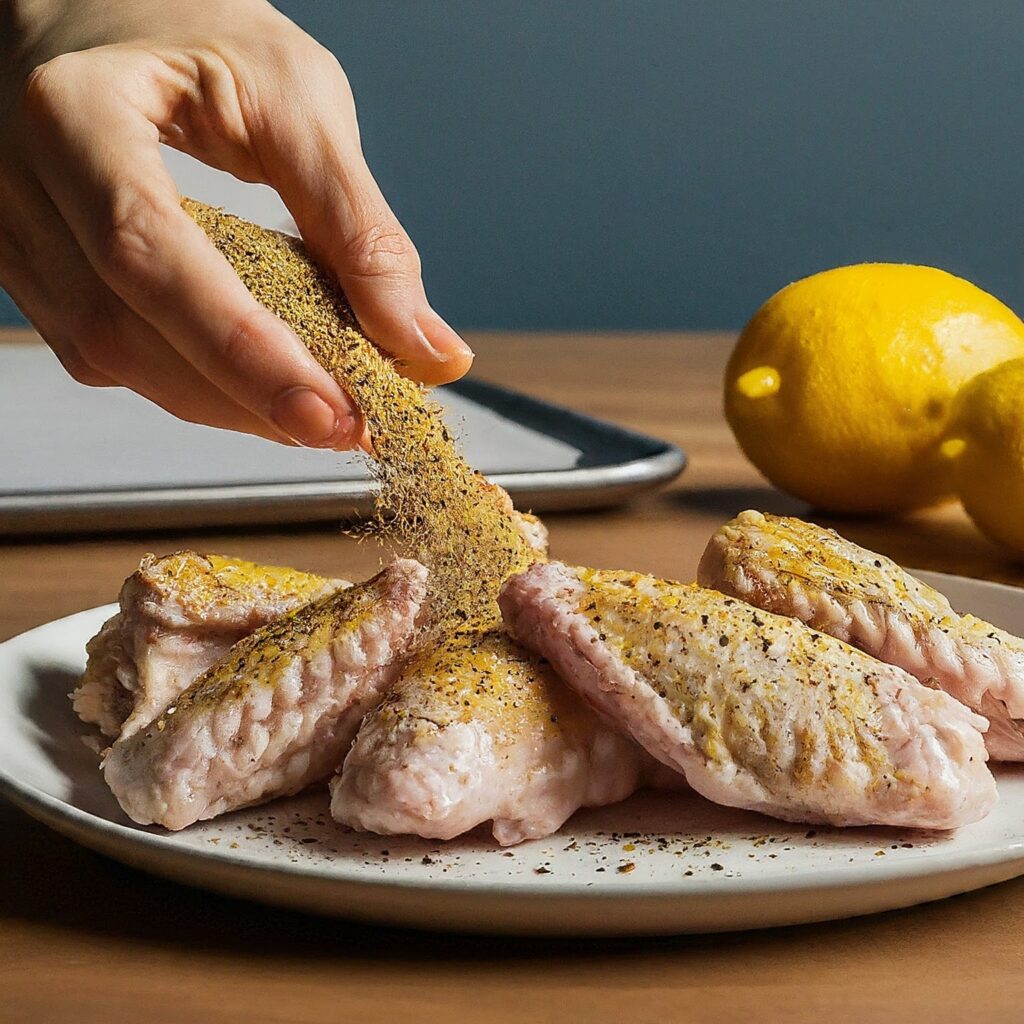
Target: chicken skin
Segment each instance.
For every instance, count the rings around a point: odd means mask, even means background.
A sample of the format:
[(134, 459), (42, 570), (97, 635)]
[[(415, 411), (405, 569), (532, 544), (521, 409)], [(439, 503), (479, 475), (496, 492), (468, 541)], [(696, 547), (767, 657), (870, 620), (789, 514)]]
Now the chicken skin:
[(352, 828), (384, 834), (413, 833), (427, 838), (450, 839), (490, 820), (495, 839), (503, 846), (549, 835), (580, 807), (605, 805), (628, 797), (653, 770), (652, 761), (634, 742), (607, 726), (557, 679), (551, 669), (500, 632), (460, 632), (417, 656), (386, 700), (367, 715), (341, 771), (331, 782), (333, 817)]
[(776, 613), (793, 616), (880, 659), (907, 670), (924, 683), (940, 688), (990, 720), (985, 742), (993, 760), (1024, 761), (1024, 641), (973, 616), (957, 614), (943, 595), (921, 582), (886, 557), (861, 548), (828, 529), (796, 519), (746, 511), (720, 529), (710, 541), (700, 563), (699, 581), (709, 586)]
[(128, 736), (150, 722), (204, 671), (223, 657), (233, 644), (254, 630), (295, 609), (350, 585), (346, 582), (274, 566), (259, 565), (235, 558), (184, 551), (162, 557), (147, 556), (122, 586), (118, 611), (87, 644), (88, 661), (82, 680), (71, 696), (74, 709), (84, 722), (95, 724), (106, 737)]
[(417, 620), (426, 592), (427, 569), (413, 560), (398, 560), (369, 582), (337, 591), (259, 629), (233, 646), (227, 656), (206, 671), (151, 723), (114, 742), (103, 764), (105, 780), (127, 814), (141, 824), (157, 823), (175, 831), (200, 820), (276, 797), (297, 793), (316, 780), (328, 777), (341, 761), (364, 714), (394, 683), (417, 629)]
[(922, 685), (910, 674), (791, 619), (780, 617), (703, 587), (663, 581), (635, 573), (575, 569), (555, 562), (535, 565), (507, 581), (499, 601), (510, 633), (549, 662), (566, 682), (661, 761), (680, 770), (694, 789), (712, 800), (794, 821), (843, 825), (878, 824), (949, 829), (983, 818), (997, 800), (994, 780), (986, 765), (985, 720), (945, 693)]

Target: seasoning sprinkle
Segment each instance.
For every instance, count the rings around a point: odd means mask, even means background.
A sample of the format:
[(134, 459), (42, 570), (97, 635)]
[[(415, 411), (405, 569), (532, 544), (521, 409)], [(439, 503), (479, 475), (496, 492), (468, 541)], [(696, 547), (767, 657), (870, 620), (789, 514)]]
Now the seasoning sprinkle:
[(527, 567), (538, 558), (520, 530), (509, 498), (468, 465), (443, 422), (441, 410), (422, 386), (402, 376), (394, 363), (367, 339), (342, 292), (310, 258), (300, 240), (259, 226), (187, 197), (181, 206), (201, 226), (256, 299), (287, 323), (321, 364), (360, 407), (372, 438), (373, 456), (369, 466), (379, 485), (375, 528), (402, 553), (417, 558), (429, 567), (434, 626), (444, 630), (454, 618), (488, 629), (501, 621), (495, 600), (502, 582), (511, 574)]

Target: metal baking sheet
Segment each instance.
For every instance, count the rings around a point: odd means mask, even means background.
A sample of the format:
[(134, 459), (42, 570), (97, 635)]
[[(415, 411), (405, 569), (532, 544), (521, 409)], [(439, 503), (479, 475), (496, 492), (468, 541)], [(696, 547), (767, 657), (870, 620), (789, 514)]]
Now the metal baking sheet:
[[(0, 349), (0, 531), (8, 535), (322, 521), (354, 521), (372, 512), (374, 485), (361, 459), (348, 454), (285, 448), (263, 440), (182, 423), (122, 389), (86, 389), (67, 378), (45, 347), (13, 344)], [(454, 432), (462, 438), (470, 461), (511, 493), (518, 507), (539, 512), (611, 506), (676, 477), (686, 465), (686, 455), (674, 445), (490, 383), (466, 379), (436, 392)]]

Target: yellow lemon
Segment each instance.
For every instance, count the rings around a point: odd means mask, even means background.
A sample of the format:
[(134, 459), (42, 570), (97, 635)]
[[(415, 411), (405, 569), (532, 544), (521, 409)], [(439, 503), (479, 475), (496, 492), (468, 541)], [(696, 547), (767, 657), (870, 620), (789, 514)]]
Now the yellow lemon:
[(828, 270), (791, 284), (767, 300), (744, 329), (728, 363), (725, 385), (725, 414), (745, 454), (774, 485), (818, 507), (837, 512), (886, 512), (922, 507), (952, 495), (953, 462), (939, 452), (954, 397), (965, 381), (1001, 362), (1024, 355), (1024, 324), (1007, 306), (970, 283), (936, 268), (889, 264), (864, 264)]
[(962, 388), (954, 403), (948, 437), (941, 448), (953, 465), (956, 488), (966, 510), (979, 528), (989, 537), (1024, 555), (1024, 359), (1013, 359), (977, 376)]

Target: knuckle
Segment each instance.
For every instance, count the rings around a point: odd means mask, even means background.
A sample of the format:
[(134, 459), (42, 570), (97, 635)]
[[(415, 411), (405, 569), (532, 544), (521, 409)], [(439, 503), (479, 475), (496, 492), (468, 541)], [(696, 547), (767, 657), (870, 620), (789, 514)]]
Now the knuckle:
[(81, 384), (92, 387), (101, 387), (111, 384), (110, 375), (100, 370), (78, 349), (67, 347), (55, 351), (60, 362), (66, 373), (76, 381)]
[(347, 89), (348, 80), (338, 60), (331, 51), (302, 31), (298, 33), (289, 32), (269, 44), (270, 63), (287, 82), (307, 83), (314, 79), (325, 79), (343, 83)]
[(85, 386), (98, 388), (110, 386), (111, 380), (107, 375), (95, 370), (76, 353), (67, 355), (61, 359), (63, 367), (72, 379)]
[(372, 278), (397, 276), (408, 277), (418, 277), (421, 270), (419, 256), (409, 237), (399, 228), (387, 225), (373, 224), (359, 231), (347, 241), (343, 255), (344, 266), (349, 274), (359, 277)]
[(142, 277), (154, 266), (161, 226), (166, 214), (157, 198), (134, 185), (123, 185), (114, 189), (109, 199), (109, 207), (105, 221), (105, 227), (100, 236), (97, 257), (99, 264), (108, 274), (121, 279), (132, 279)]
[(36, 117), (54, 117), (65, 104), (81, 59), (81, 53), (73, 52), (59, 55), (33, 69), (26, 78), (21, 93), (21, 109), (29, 115)]
[(340, 62), (333, 52), (315, 40), (311, 40), (312, 45), (308, 50), (308, 59), (317, 70), (343, 84), (347, 91), (349, 87), (348, 79)]
[(258, 306), (236, 317), (227, 332), (221, 339), (219, 345), (221, 357), (231, 366), (244, 366), (252, 361), (255, 354), (261, 350), (261, 340), (267, 320), (272, 314), (263, 308)]
[[(80, 314), (75, 328), (74, 345), (70, 350), (77, 361), (76, 369), (92, 375), (110, 379), (117, 376), (125, 359), (114, 317), (105, 308), (99, 307), (93, 311)], [(80, 379), (76, 374), (69, 370), (76, 379)]]
[(289, 64), (302, 75), (308, 76), (311, 71), (348, 82), (339, 60), (331, 50), (304, 33), (298, 39), (289, 40)]

